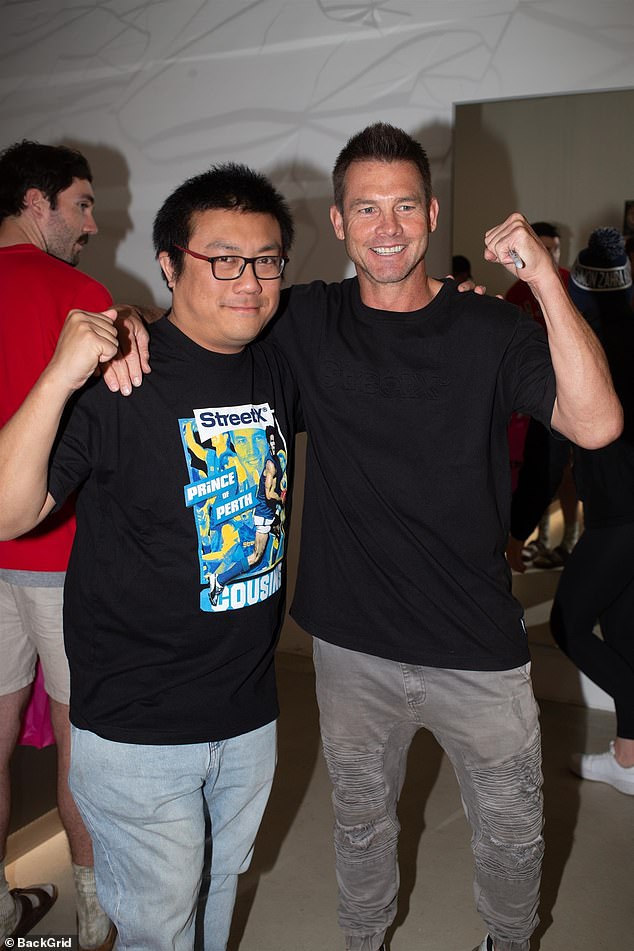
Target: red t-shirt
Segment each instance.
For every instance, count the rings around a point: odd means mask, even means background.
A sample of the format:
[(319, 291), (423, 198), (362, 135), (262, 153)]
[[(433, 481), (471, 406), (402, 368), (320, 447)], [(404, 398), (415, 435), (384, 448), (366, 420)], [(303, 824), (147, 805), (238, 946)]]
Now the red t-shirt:
[[(108, 291), (92, 278), (30, 244), (0, 247), (0, 426), (4, 424), (19, 407), (51, 358), (62, 326), (69, 310), (74, 307), (99, 312), (112, 304)], [(15, 540), (0, 543), (0, 568), (33, 571), (65, 571), (74, 536), (74, 521), (73, 506), (68, 504), (35, 530)]]

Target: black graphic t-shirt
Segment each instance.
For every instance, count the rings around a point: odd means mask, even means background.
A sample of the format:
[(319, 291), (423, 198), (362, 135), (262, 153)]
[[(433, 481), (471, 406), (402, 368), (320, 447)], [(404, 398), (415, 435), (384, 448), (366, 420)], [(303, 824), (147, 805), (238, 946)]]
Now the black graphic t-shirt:
[(529, 413), (549, 425), (554, 401), (554, 378), (544, 331), (513, 306), (494, 298), (459, 293), (449, 280), (427, 307), (409, 314), (375, 310), (362, 305), (356, 278), (328, 286), (320, 282), (293, 288), (270, 337), (297, 372), (308, 439), (300, 566), (291, 615), (310, 633), (339, 646), (407, 663), (463, 669), (509, 669), (529, 660), (521, 606), (512, 596), (510, 572), (503, 556), (509, 525), (510, 474), (507, 426), (512, 410)]
[[(261, 473), (274, 448), (283, 489), (285, 485), (299, 410), (295, 385), (283, 356), (267, 344), (255, 344), (232, 356), (203, 350), (164, 318), (151, 327), (152, 372), (128, 398), (114, 397), (101, 382), (88, 386), (71, 406), (51, 464), (49, 489), (58, 504), (78, 486), (77, 532), (65, 586), (65, 637), (71, 672), (71, 720), (75, 725), (115, 741), (168, 744), (212, 741), (239, 735), (270, 722), (277, 714), (273, 657), (283, 613), (283, 562), (287, 540), (285, 503), (277, 502), (263, 555), (253, 564), (256, 525), (254, 519)], [(210, 596), (216, 574), (238, 564), (218, 598)]]

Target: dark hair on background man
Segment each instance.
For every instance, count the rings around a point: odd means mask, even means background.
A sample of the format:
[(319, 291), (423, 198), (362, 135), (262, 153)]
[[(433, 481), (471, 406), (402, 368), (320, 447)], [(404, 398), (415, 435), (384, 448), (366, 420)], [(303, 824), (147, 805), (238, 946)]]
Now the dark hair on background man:
[(0, 153), (0, 222), (10, 216), (19, 215), (24, 209), (26, 192), (31, 188), (39, 189), (47, 199), (54, 210), (57, 206), (57, 195), (71, 186), (75, 178), (92, 182), (92, 175), (88, 162), (79, 151), (63, 146), (51, 146), (27, 140), (23, 140), (10, 146)]
[(278, 223), (281, 231), (282, 254), (287, 255), (293, 242), (294, 228), (291, 213), (287, 202), (266, 177), (242, 164), (224, 163), (212, 167), (207, 171), (187, 180), (168, 197), (156, 215), (153, 228), (153, 240), (155, 253), (168, 252), (177, 279), (182, 273), (185, 254), (175, 246), (188, 247), (192, 229), (192, 219), (195, 213), (210, 210), (234, 210), (271, 215)]
[(471, 264), (469, 259), (463, 255), (454, 255), (452, 258), (452, 276), (458, 274), (471, 276)]
[(561, 238), (559, 232), (556, 226), (548, 222), (539, 221), (537, 222), (531, 223), (531, 227), (538, 237)]
[(351, 164), (356, 161), (381, 161), (385, 162), (408, 161), (416, 166), (422, 178), (426, 203), (428, 208), (432, 198), (431, 174), (428, 157), (421, 145), (403, 130), (386, 123), (379, 122), (367, 127), (352, 137), (340, 152), (335, 163), (332, 176), (333, 184), (334, 202), (340, 212), (343, 211), (344, 181), (346, 173)]

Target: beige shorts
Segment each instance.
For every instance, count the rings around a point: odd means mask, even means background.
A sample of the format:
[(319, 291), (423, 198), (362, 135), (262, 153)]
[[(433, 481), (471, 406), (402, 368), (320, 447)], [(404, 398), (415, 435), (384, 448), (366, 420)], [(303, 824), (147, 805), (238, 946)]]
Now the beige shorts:
[(2, 659), (0, 666), (0, 695), (9, 695), (27, 686), (34, 680), (37, 657), (41, 661), (47, 694), (56, 702), (69, 704), (70, 689), (68, 664), (64, 649), (62, 612), (63, 598), (63, 587), (35, 587), (15, 585), (0, 579), (0, 655)]

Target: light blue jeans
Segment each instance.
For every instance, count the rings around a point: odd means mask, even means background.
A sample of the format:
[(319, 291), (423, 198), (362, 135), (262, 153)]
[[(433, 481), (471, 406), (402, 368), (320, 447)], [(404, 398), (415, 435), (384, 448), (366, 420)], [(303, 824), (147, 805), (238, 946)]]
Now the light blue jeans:
[(258, 828), (269, 796), (276, 764), (276, 722), (254, 731), (222, 742), (168, 746), (127, 744), (108, 741), (88, 731), (72, 728), (70, 787), (93, 841), (98, 900), (118, 929), (117, 948), (123, 951), (192, 951), (204, 864), (207, 811), (211, 828), (211, 876), (204, 914), (204, 951), (226, 951), (239, 874), (249, 867)]
[(414, 735), (422, 726), (431, 730), (454, 766), (472, 835), (476, 903), (498, 951), (528, 951), (530, 937), (537, 924), (541, 861), (543, 856), (540, 734), (537, 709), (531, 686), (529, 665), (505, 672), (467, 671), (413, 666), (339, 648), (314, 638), (314, 658), (323, 748), (333, 788), (336, 863), (339, 892), (339, 919), (349, 951), (378, 951), (395, 916), (399, 884), (397, 858), (399, 827), (396, 810), (405, 775), (407, 754)]

